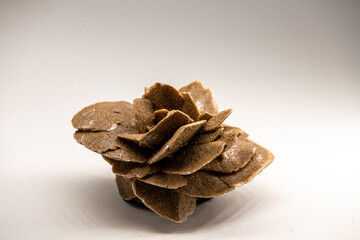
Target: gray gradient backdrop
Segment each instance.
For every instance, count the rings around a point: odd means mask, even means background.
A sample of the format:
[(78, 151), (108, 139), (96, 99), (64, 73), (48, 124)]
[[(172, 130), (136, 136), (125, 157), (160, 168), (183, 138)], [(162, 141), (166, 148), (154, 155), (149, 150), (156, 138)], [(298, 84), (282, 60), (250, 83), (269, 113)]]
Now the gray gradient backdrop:
[[(224, 1), (79, 1), (0, 1), (0, 239), (138, 239), (269, 239), (360, 239), (360, 156), (360, 1), (281, 0), (265, 1), (254, 0)], [(98, 101), (129, 100), (141, 96), (144, 88), (158, 81), (180, 87), (197, 79), (213, 91), (220, 109), (232, 107), (234, 111), (226, 122), (240, 127), (249, 133), (251, 138), (273, 151), (276, 157), (275, 161), (250, 184), (204, 204), (184, 224), (175, 224), (150, 213), (127, 206), (118, 195), (110, 168), (98, 155), (85, 149), (72, 139), (73, 129), (70, 123), (72, 116), (83, 107)]]

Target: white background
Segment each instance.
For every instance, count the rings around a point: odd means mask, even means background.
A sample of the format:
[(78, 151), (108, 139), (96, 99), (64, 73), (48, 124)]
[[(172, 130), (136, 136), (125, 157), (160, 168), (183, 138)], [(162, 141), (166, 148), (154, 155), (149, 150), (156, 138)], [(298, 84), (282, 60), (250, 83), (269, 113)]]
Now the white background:
[[(217, 1), (6, 1), (0, 0), (0, 239), (243, 239), (360, 239), (360, 140), (360, 1), (297, 1), (287, 0), (261, 1), (255, 0)], [(73, 115), (83, 107), (99, 101), (131, 100), (142, 95), (144, 86), (149, 86), (158, 81), (180, 87), (194, 80), (202, 81), (205, 87), (212, 89), (221, 110), (232, 107), (234, 111), (226, 123), (240, 127), (250, 134), (250, 138), (271, 150), (276, 156), (275, 161), (249, 184), (199, 206), (187, 222), (180, 224), (173, 223), (147, 211), (131, 207), (119, 198), (110, 167), (101, 157), (78, 144), (72, 137), (74, 131), (70, 122)]]

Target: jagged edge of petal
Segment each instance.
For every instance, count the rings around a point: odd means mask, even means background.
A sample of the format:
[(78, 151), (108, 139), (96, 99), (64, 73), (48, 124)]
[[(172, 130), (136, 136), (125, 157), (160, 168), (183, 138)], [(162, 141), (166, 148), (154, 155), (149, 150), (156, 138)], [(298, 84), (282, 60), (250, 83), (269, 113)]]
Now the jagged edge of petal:
[(148, 160), (148, 164), (152, 164), (161, 160), (170, 155), (174, 153), (183, 147), (187, 145), (187, 144), (191, 139), (201, 128), (205, 123), (206, 121), (204, 120), (188, 124), (181, 126), (167, 142)]
[(219, 127), (221, 127), (220, 126), (228, 116), (232, 113), (232, 109), (228, 109), (223, 111), (222, 111), (216, 114), (207, 121), (202, 130), (202, 131), (206, 132), (207, 131), (212, 131)]
[(131, 162), (145, 163), (151, 156), (152, 154), (152, 150), (143, 148), (131, 142), (120, 139), (118, 139), (118, 148), (116, 149), (107, 151), (101, 154), (109, 158), (120, 161)]
[(148, 129), (154, 126), (154, 120), (155, 118), (154, 114), (154, 110), (150, 100), (142, 98), (141, 98), (134, 99), (133, 104), (134, 121), (136, 126), (139, 131), (139, 133), (146, 133)]
[(99, 102), (88, 106), (84, 108), (74, 115), (71, 121), (73, 127), (79, 130), (84, 131), (111, 131), (116, 125), (120, 124), (124, 126), (129, 126), (133, 124), (132, 108), (132, 104), (128, 102), (122, 101), (118, 101), (116, 102)]
[[(132, 187), (135, 194), (144, 204), (146, 206), (160, 216), (173, 221), (180, 223), (186, 220), (194, 211), (196, 206), (196, 202), (195, 198), (186, 195), (178, 192), (174, 190), (162, 188), (148, 184), (142, 182), (138, 180), (134, 180)], [(140, 192), (141, 188), (147, 188), (144, 192)], [(174, 207), (178, 207), (175, 210)]]
[(198, 109), (200, 114), (206, 113), (207, 112), (213, 114), (217, 113), (218, 112), (218, 108), (215, 100), (210, 89), (205, 89), (201, 82), (197, 81), (195, 81), (179, 89), (180, 92), (188, 92), (193, 99)]
[(176, 110), (180, 110), (182, 107), (184, 103), (184, 99), (181, 95), (179, 91), (170, 85), (161, 83), (155, 83), (154, 85), (150, 87), (148, 91), (143, 95), (143, 98), (150, 100), (155, 110), (161, 109)]
[(225, 181), (230, 185), (235, 186), (243, 185), (248, 183), (253, 180), (254, 177), (261, 173), (263, 169), (264, 169), (273, 162), (274, 158), (274, 156), (270, 151), (263, 147), (257, 144), (250, 140), (246, 140), (248, 141), (256, 147), (256, 150), (250, 161), (242, 168), (240, 169), (236, 172), (229, 174), (224, 174), (221, 178)]
[[(168, 158), (164, 163), (165, 165), (161, 171), (165, 173), (172, 174), (186, 175), (191, 174), (197, 171), (202, 167), (214, 159), (221, 154), (225, 146), (225, 143), (221, 141), (216, 141), (208, 143), (196, 145), (189, 145), (178, 151), (176, 155), (171, 158)], [(204, 152), (205, 153), (209, 154), (205, 157), (203, 156)]]
[(234, 187), (230, 185), (220, 177), (215, 174), (210, 172), (199, 171), (189, 175), (184, 176), (186, 179), (187, 185), (178, 189), (178, 191), (190, 196), (206, 198), (219, 196), (235, 189)]
[(146, 183), (160, 187), (171, 189), (177, 189), (186, 185), (187, 183), (185, 177), (180, 175), (167, 174), (163, 173), (157, 173), (153, 175), (149, 175), (143, 178), (141, 178), (137, 179)]
[(133, 179), (129, 178), (119, 175), (116, 174), (115, 176), (115, 180), (117, 187), (118, 190), (121, 197), (126, 200), (131, 200), (137, 197), (133, 191), (132, 186)]

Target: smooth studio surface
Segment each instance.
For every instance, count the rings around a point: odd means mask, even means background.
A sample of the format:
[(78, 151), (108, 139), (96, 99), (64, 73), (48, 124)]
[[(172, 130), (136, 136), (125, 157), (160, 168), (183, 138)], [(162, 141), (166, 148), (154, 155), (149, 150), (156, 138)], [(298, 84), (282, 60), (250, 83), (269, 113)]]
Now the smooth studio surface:
[[(243, 239), (360, 239), (360, 140), (360, 28), (360, 1), (91, 1), (0, 1), (0, 175), (0, 239)], [(83, 107), (101, 101), (132, 100), (143, 95), (143, 88), (158, 82), (168, 83), (179, 88), (195, 80), (203, 82), (204, 86), (212, 90), (221, 111), (233, 107), (233, 112), (225, 123), (240, 127), (250, 134), (249, 138), (272, 151), (276, 157), (273, 163), (249, 184), (198, 206), (187, 222), (181, 224), (173, 223), (150, 212), (130, 206), (119, 197), (110, 167), (99, 155), (84, 148), (73, 139), (72, 116)]]

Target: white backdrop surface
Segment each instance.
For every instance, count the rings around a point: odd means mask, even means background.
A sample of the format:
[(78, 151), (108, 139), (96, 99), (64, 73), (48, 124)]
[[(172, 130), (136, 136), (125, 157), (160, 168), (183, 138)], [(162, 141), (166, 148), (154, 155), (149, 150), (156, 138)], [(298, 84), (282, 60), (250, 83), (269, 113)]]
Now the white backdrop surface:
[[(0, 239), (243, 239), (360, 239), (360, 123), (360, 1), (257, 1), (77, 1), (0, 1), (0, 175)], [(131, 100), (142, 95), (144, 86), (150, 86), (156, 82), (169, 83), (179, 88), (195, 80), (203, 81), (204, 86), (212, 90), (220, 109), (234, 108), (226, 123), (240, 127), (250, 134), (250, 138), (271, 150), (276, 156), (275, 161), (248, 185), (198, 206), (195, 212), (185, 223), (175, 224), (149, 212), (129, 206), (118, 195), (110, 167), (101, 157), (78, 144), (72, 137), (74, 131), (70, 122), (73, 115), (83, 107), (99, 101)]]

